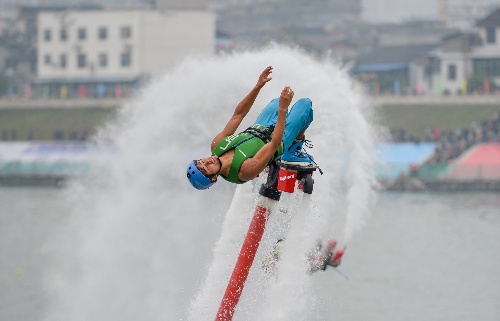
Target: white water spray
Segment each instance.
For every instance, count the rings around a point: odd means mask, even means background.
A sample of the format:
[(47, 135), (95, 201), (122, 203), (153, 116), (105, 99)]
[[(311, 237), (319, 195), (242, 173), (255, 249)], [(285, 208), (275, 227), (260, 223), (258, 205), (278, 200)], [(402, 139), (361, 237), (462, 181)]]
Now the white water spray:
[[(314, 207), (306, 217), (304, 239), (311, 241), (318, 237), (333, 237), (332, 232), (343, 233), (345, 243), (361, 227), (369, 214), (368, 207), (373, 196), (372, 148), (374, 136), (365, 113), (365, 103), (353, 90), (347, 75), (334, 64), (315, 60), (298, 50), (280, 47), (271, 47), (263, 50), (204, 60), (187, 60), (177, 68), (154, 80), (138, 99), (124, 107), (117, 122), (102, 132), (102, 140), (112, 139), (120, 154), (99, 177), (75, 182), (66, 192), (74, 210), (65, 219), (60, 232), (47, 247), (55, 259), (47, 279), (49, 298), (45, 320), (55, 321), (62, 320), (213, 320), (253, 212), (255, 193), (250, 183), (237, 189), (222, 181), (206, 192), (194, 191), (185, 178), (185, 167), (190, 160), (208, 155), (211, 139), (222, 129), (236, 105), (254, 85), (261, 71), (270, 64), (274, 67), (273, 80), (265, 86), (241, 128), (252, 124), (260, 111), (271, 99), (277, 97), (285, 85), (290, 85), (295, 92), (295, 98), (308, 97), (312, 99), (315, 119), (306, 135), (316, 146), (310, 151), (325, 172), (323, 177), (316, 173), (313, 199)], [(262, 282), (275, 282), (253, 268), (234, 320), (254, 320), (251, 311), (263, 306), (267, 289)], [(264, 252), (274, 242), (270, 226), (253, 266), (258, 266)], [(265, 315), (289, 315), (284, 305), (276, 304), (281, 313), (267, 309)], [(300, 320), (312, 314), (304, 306)], [(302, 284), (304, 291), (310, 291), (307, 284)], [(315, 311), (313, 315), (321, 317), (321, 312)], [(292, 302), (275, 298), (277, 302)]]

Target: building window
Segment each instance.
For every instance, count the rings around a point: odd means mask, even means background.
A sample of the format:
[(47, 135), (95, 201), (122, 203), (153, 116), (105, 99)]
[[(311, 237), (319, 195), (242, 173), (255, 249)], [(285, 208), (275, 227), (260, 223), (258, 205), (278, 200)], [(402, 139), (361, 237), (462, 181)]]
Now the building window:
[(44, 57), (44, 64), (47, 65), (51, 65), (52, 61), (51, 59), (51, 55), (47, 54), (45, 54)]
[(496, 43), (496, 31), (495, 27), (489, 27), (488, 29), (487, 27), (486, 33), (487, 39), (487, 43), (494, 44), (492, 43)]
[(78, 36), (77, 34), (78, 40), (85, 40), (86, 38), (86, 29), (84, 28), (80, 28), (77, 30)]
[(60, 40), (62, 41), (66, 41), (68, 37), (67, 32), (67, 30), (65, 29), (61, 29), (60, 32)]
[(67, 58), (66, 54), (61, 54), (59, 58), (59, 65), (61, 69), (65, 69), (67, 65)]
[(86, 67), (86, 55), (84, 54), (78, 54), (77, 59), (77, 64), (78, 68), (82, 69)]
[(100, 27), (98, 30), (98, 39), (102, 40), (107, 39), (107, 28), (104, 27)]
[(51, 40), (51, 30), (49, 29), (45, 29), (44, 32), (44, 40), (48, 42), (49, 41)]
[(500, 76), (500, 58), (491, 58), (489, 59), (475, 59), (474, 62), (474, 73), (478, 75), (494, 76), (496, 77)]
[(448, 65), (448, 80), (456, 80), (456, 65), (452, 64)]
[(122, 39), (127, 39), (131, 38), (132, 33), (131, 28), (130, 26), (123, 26), (122, 28), (121, 26), (120, 34)]
[(129, 51), (125, 52), (122, 52), (120, 58), (122, 68), (123, 67), (127, 67), (131, 66), (131, 52)]
[(103, 67), (101, 68), (107, 67), (108, 63), (107, 54), (105, 53), (100, 53), (99, 56), (99, 67)]

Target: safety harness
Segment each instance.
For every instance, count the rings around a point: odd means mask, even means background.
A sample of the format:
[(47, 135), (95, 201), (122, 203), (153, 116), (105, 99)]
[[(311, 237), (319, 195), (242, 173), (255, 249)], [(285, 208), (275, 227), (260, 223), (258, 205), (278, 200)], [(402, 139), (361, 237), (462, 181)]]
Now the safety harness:
[[(255, 124), (236, 135), (229, 136), (221, 140), (214, 149), (213, 154), (220, 157), (224, 153), (231, 149), (235, 149), (235, 155), (231, 164), (228, 177), (221, 175), (224, 179), (234, 183), (245, 183), (237, 178), (240, 167), (245, 160), (254, 156), (257, 151), (265, 144), (272, 140), (272, 134), (274, 130), (274, 126), (268, 127), (259, 124)], [(275, 153), (270, 161), (270, 162), (278, 157), (282, 152), (281, 146)]]

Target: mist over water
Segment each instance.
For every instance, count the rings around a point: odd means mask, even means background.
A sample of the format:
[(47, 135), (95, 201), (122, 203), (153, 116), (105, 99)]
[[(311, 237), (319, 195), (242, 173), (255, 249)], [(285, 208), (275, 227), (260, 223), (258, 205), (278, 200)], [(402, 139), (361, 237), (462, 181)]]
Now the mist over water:
[[(187, 162), (210, 154), (210, 142), (226, 123), (237, 104), (251, 90), (265, 66), (273, 65), (273, 80), (264, 87), (240, 129), (251, 125), (263, 107), (288, 84), (295, 92), (294, 102), (302, 96), (313, 100), (314, 120), (305, 136), (315, 144), (310, 152), (324, 171), (324, 175), (315, 174), (314, 195), (285, 195), (273, 211), (235, 316), (235, 320), (303, 320), (322, 319), (321, 311), (314, 310), (315, 292), (305, 271), (304, 253), (319, 238), (338, 238), (341, 244), (347, 244), (362, 227), (369, 215), (369, 207), (374, 198), (373, 147), (375, 141), (366, 102), (356, 93), (346, 73), (331, 62), (314, 59), (299, 50), (276, 46), (271, 46), (260, 50), (206, 59), (188, 59), (176, 68), (153, 80), (137, 99), (123, 107), (118, 120), (102, 130), (98, 143), (112, 141), (120, 154), (107, 165), (108, 171), (73, 182), (66, 192), (71, 209), (66, 222), (45, 247), (55, 257), (46, 280), (50, 304), (44, 320), (213, 320), (253, 213), (258, 188), (266, 175), (236, 188), (222, 180), (208, 191), (194, 191), (184, 176)], [(259, 268), (262, 260), (277, 239), (286, 236), (287, 240), (277, 273), (267, 275)]]

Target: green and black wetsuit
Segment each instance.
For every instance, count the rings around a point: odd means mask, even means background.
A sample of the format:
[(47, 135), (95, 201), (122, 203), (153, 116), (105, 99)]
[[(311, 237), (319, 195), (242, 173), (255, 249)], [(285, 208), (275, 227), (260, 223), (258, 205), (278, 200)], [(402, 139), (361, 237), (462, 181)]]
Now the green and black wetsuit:
[[(246, 182), (238, 179), (238, 173), (244, 161), (252, 157), (267, 143), (272, 139), (272, 129), (258, 124), (255, 124), (246, 130), (240, 133), (224, 137), (215, 147), (212, 154), (219, 157), (230, 150), (234, 148), (234, 155), (227, 178), (226, 176), (220, 175), (225, 179), (230, 182), (238, 184), (242, 184)], [(269, 162), (269, 163), (278, 157), (283, 153), (282, 143)]]

